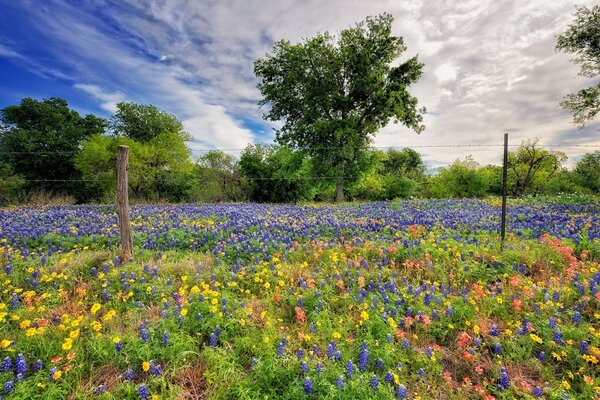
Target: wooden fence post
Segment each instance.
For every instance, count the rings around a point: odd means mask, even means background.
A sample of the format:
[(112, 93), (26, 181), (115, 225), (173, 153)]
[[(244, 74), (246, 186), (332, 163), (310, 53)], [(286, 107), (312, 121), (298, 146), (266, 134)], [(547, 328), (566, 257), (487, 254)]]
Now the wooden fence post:
[(117, 167), (117, 199), (119, 226), (120, 238), (121, 245), (120, 252), (120, 258), (122, 262), (127, 262), (133, 255), (133, 245), (129, 212), (128, 181), (128, 165), (129, 147), (121, 144), (118, 148)]
[(504, 138), (503, 166), (502, 191), (502, 202), (501, 225), (501, 250), (502, 250), (504, 243), (506, 231), (506, 218), (507, 186), (507, 180), (508, 158), (508, 133), (504, 133)]

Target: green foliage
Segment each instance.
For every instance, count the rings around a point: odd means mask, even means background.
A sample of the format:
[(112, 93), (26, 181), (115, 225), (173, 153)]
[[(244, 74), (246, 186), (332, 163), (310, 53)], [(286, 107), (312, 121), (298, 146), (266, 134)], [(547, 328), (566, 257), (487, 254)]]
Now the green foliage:
[(126, 145), (130, 147), (129, 163), (129, 185), (132, 197), (138, 200), (154, 200), (183, 201), (187, 199), (197, 183), (194, 177), (193, 168), (189, 152), (182, 137), (175, 133), (162, 133), (147, 142), (143, 143), (124, 137), (112, 137), (97, 135), (84, 143), (81, 152), (77, 157), (75, 162), (84, 179), (92, 181), (89, 185), (90, 200), (100, 200), (113, 197), (116, 189), (116, 162), (117, 149), (119, 145)]
[(284, 120), (284, 125), (277, 132), (278, 143), (305, 150), (313, 158), (315, 170), (318, 174), (336, 177), (337, 201), (343, 201), (345, 185), (354, 182), (365, 168), (367, 147), (374, 134), (391, 120), (402, 123), (418, 132), (423, 131), (422, 118), (423, 110), (417, 109), (417, 99), (408, 92), (408, 86), (420, 78), (423, 65), (414, 57), (395, 67), (390, 66), (406, 49), (403, 38), (391, 35), (392, 16), (388, 14), (368, 18), (354, 27), (342, 30), (337, 39), (325, 32), (296, 45), (284, 40), (275, 43), (272, 53), (254, 63), (254, 71), (260, 82), (258, 87), (263, 97), (259, 104), (271, 106), (265, 118), (274, 121)]
[(600, 151), (596, 151), (592, 153), (585, 154), (577, 163), (574, 170), (575, 177), (578, 183), (585, 188), (587, 188), (596, 193), (600, 193)]
[[(558, 37), (555, 49), (576, 55), (574, 62), (580, 65), (580, 75), (594, 79), (600, 74), (600, 19), (600, 5), (595, 5), (591, 7), (578, 7), (574, 13), (575, 19), (565, 32)], [(593, 120), (600, 111), (600, 82), (596, 82), (593, 86), (579, 90), (577, 93), (567, 95), (561, 102), (561, 106), (573, 112), (573, 122), (583, 127), (587, 121)]]
[(234, 156), (219, 150), (212, 150), (203, 155), (197, 160), (194, 171), (198, 181), (198, 185), (192, 196), (193, 201), (208, 202), (236, 202), (244, 200), (246, 195), (246, 191), (245, 182), (240, 172), (240, 168)]
[(26, 184), (25, 180), (20, 176), (15, 174), (10, 166), (6, 164), (0, 164), (0, 206), (3, 206), (15, 203)]
[(410, 148), (405, 148), (401, 150), (389, 149), (386, 153), (383, 162), (383, 167), (385, 174), (397, 176), (404, 176), (418, 181), (424, 179), (425, 166), (421, 156), (418, 152)]
[(152, 105), (144, 105), (131, 102), (121, 102), (117, 104), (117, 111), (110, 121), (109, 127), (116, 136), (123, 136), (141, 142), (148, 142), (156, 138), (161, 134), (166, 133), (171, 133), (179, 135), (184, 140), (189, 139), (189, 135), (184, 131), (182, 123), (172, 114), (161, 110)]
[(240, 170), (247, 182), (248, 196), (251, 201), (262, 202), (295, 202), (303, 200), (312, 200), (313, 196), (311, 177), (312, 171), (312, 165), (309, 159), (300, 152), (295, 152), (284, 146), (249, 145), (242, 153), (239, 163)]
[(588, 193), (589, 190), (579, 185), (575, 173), (568, 171), (560, 171), (545, 183), (543, 194), (553, 195), (557, 195), (563, 193), (573, 193), (571, 194)]
[(563, 164), (567, 159), (566, 153), (558, 152), (551, 152), (547, 150), (536, 148), (539, 138), (534, 138), (536, 139), (523, 141), (517, 152), (508, 152), (509, 181), (510, 185), (509, 190), (515, 195), (523, 196), (529, 193), (537, 193), (542, 191), (545, 185), (561, 168)]
[(74, 165), (74, 159), (80, 151), (79, 145), (90, 136), (104, 132), (106, 121), (90, 114), (83, 117), (69, 107), (65, 100), (58, 98), (50, 98), (40, 101), (30, 98), (23, 98), (19, 105), (8, 106), (0, 111), (0, 152), (5, 163), (18, 175), (29, 181), (28, 189), (44, 190), (52, 192), (64, 193), (71, 192), (77, 194), (80, 182), (74, 182), (80, 177)]
[(448, 168), (442, 168), (437, 176), (432, 179), (432, 186), (431, 191), (432, 197), (441, 198), (447, 197), (456, 198), (481, 197), (486, 194), (489, 186), (486, 175), (479, 167), (479, 166), (470, 156), (462, 160), (457, 160)]

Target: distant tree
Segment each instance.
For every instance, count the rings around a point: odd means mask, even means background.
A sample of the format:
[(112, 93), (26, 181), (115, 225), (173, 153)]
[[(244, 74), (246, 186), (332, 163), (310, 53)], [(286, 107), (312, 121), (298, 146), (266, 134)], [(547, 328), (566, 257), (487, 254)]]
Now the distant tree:
[(283, 40), (275, 43), (272, 54), (254, 62), (254, 71), (260, 81), (258, 87), (263, 97), (259, 104), (271, 106), (264, 117), (273, 121), (283, 121), (283, 127), (276, 132), (278, 142), (304, 151), (312, 157), (316, 173), (321, 175), (334, 176), (336, 180), (336, 201), (344, 201), (344, 187), (357, 180), (365, 166), (367, 148), (375, 133), (391, 120), (402, 123), (418, 132), (423, 131), (422, 116), (424, 109), (417, 109), (417, 99), (409, 93), (408, 87), (420, 78), (423, 66), (415, 56), (395, 66), (391, 66), (406, 49), (403, 38), (391, 34), (393, 17), (387, 13), (377, 16), (368, 18), (354, 27), (342, 30), (336, 39), (326, 32), (296, 44)]
[(512, 189), (513, 195), (518, 195), (523, 196), (529, 193), (542, 191), (546, 182), (559, 170), (567, 159), (567, 156), (562, 152), (551, 152), (538, 147), (539, 138), (524, 140), (516, 152), (509, 152), (508, 157), (508, 164)]
[(123, 136), (141, 142), (148, 142), (163, 133), (172, 133), (177, 134), (186, 140), (189, 139), (189, 135), (185, 132), (182, 124), (173, 114), (163, 111), (152, 105), (144, 105), (131, 102), (121, 102), (117, 104), (117, 110), (114, 116), (110, 120), (109, 127), (115, 136)]
[(8, 106), (0, 111), (0, 156), (13, 172), (30, 182), (28, 188), (78, 194), (80, 183), (74, 181), (80, 177), (74, 165), (74, 159), (80, 151), (80, 144), (92, 135), (104, 133), (106, 121), (91, 114), (82, 117), (69, 107), (66, 100), (52, 97), (41, 101), (30, 98), (23, 98), (19, 105)]
[(389, 200), (397, 198), (406, 198), (412, 196), (419, 185), (417, 180), (422, 180), (424, 171), (424, 166), (419, 154), (411, 149), (404, 149), (401, 151), (391, 149), (386, 152), (379, 150), (370, 150), (370, 156), (369, 167), (362, 174), (360, 178), (351, 186), (349, 191), (354, 199), (365, 200)]
[(415, 180), (419, 180), (423, 178), (425, 171), (425, 165), (420, 154), (416, 151), (410, 148), (405, 148), (401, 150), (389, 149), (386, 153), (386, 158), (383, 162), (384, 166), (384, 173), (396, 176), (404, 176)]
[(81, 153), (77, 157), (75, 162), (84, 179), (89, 180), (91, 199), (99, 201), (109, 201), (113, 199), (116, 187), (116, 162), (117, 148), (120, 144), (130, 146), (129, 165), (129, 185), (131, 194), (134, 200), (146, 200), (187, 201), (195, 188), (197, 181), (193, 173), (193, 164), (190, 158), (190, 152), (181, 136), (175, 133), (162, 133), (147, 142), (142, 143), (126, 137), (119, 137), (100, 135), (95, 135), (83, 144)]
[(585, 154), (577, 163), (574, 170), (577, 182), (580, 185), (596, 193), (600, 193), (600, 151), (596, 151), (596, 152)]
[(198, 182), (197, 188), (193, 196), (195, 200), (205, 202), (241, 201), (245, 199), (245, 182), (241, 174), (239, 166), (234, 156), (225, 152), (218, 150), (212, 150), (198, 158), (195, 168), (195, 172)]
[(486, 165), (481, 168), (480, 171), (485, 177), (488, 184), (488, 193), (494, 195), (502, 195), (502, 182), (503, 170), (502, 166), (496, 165)]
[(576, 194), (589, 193), (590, 190), (580, 185), (575, 172), (562, 169), (553, 175), (543, 186), (543, 193), (549, 195), (554, 195), (567, 193)]
[(299, 152), (294, 152), (290, 148), (283, 146), (250, 145), (242, 152), (239, 163), (241, 172), (247, 182), (249, 200), (260, 202), (281, 203), (290, 203), (302, 200), (311, 200), (313, 196), (311, 176), (312, 167), (309, 159)]
[[(580, 65), (580, 75), (593, 79), (600, 75), (600, 5), (595, 5), (591, 7), (578, 7), (574, 13), (575, 19), (565, 32), (558, 37), (556, 49), (564, 52), (576, 54), (574, 62)], [(567, 95), (561, 102), (561, 106), (573, 112), (573, 122), (577, 124), (582, 128), (586, 122), (594, 119), (600, 111), (600, 80), (590, 87), (582, 89), (575, 93)]]
[(443, 198), (453, 197), (464, 198), (482, 197), (486, 194), (489, 186), (486, 175), (480, 168), (479, 164), (472, 159), (471, 155), (462, 160), (457, 160), (448, 168), (442, 168), (436, 177), (432, 179), (432, 185), (431, 192), (434, 197)]

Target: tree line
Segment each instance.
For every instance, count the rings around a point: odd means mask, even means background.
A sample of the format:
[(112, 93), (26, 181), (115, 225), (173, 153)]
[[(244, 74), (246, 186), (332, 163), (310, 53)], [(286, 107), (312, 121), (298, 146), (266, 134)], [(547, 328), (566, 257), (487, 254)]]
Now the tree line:
[[(129, 184), (133, 201), (206, 202), (230, 201), (287, 202), (309, 201), (380, 200), (413, 197), (480, 197), (501, 192), (501, 169), (495, 165), (480, 165), (470, 156), (432, 174), (427, 174), (421, 155), (412, 149), (380, 151), (371, 147), (375, 134), (390, 122), (400, 123), (418, 133), (424, 130), (423, 115), (426, 111), (408, 89), (422, 76), (423, 65), (416, 56), (400, 59), (407, 48), (402, 37), (392, 34), (392, 15), (386, 13), (364, 20), (334, 36), (326, 32), (293, 44), (285, 40), (276, 41), (271, 53), (255, 61), (254, 70), (262, 98), (258, 104), (267, 107), (264, 118), (281, 123), (274, 145), (249, 145), (238, 158), (215, 149), (194, 160), (186, 143), (189, 138), (181, 123), (174, 115), (150, 105), (121, 102), (112, 118), (105, 119), (92, 115), (81, 116), (61, 98), (38, 100), (27, 98), (0, 111), (0, 204), (23, 202), (29, 193), (46, 193), (71, 196), (77, 202), (113, 202), (116, 184), (116, 148), (122, 144), (130, 146)], [(600, 152), (586, 154), (571, 171), (565, 168), (566, 154), (541, 148), (536, 139), (530, 139), (509, 155), (509, 192), (516, 196), (544, 193), (597, 193), (600, 189)], [(583, 76), (594, 78), (598, 76), (600, 6), (577, 8), (574, 21), (557, 40), (557, 50), (575, 54)], [(596, 85), (565, 97), (562, 105), (574, 112), (574, 121), (581, 126), (599, 113), (599, 91)]]
[[(195, 159), (186, 144), (189, 137), (180, 121), (173, 115), (154, 106), (123, 102), (118, 104), (116, 114), (106, 120), (93, 115), (81, 116), (69, 107), (65, 100), (57, 98), (39, 100), (25, 98), (19, 104), (0, 109), (0, 203), (4, 205), (22, 203), (32, 192), (71, 196), (75, 202), (113, 203), (115, 195), (117, 146), (124, 144), (130, 147), (129, 183), (132, 201), (167, 202), (269, 202), (334, 201), (338, 196), (338, 176), (328, 174), (320, 164), (322, 160), (309, 152), (278, 144), (249, 145), (237, 156), (218, 150), (211, 150)], [(427, 171), (421, 155), (412, 148), (382, 150), (369, 148), (361, 156), (360, 168), (355, 168), (344, 179), (349, 183), (343, 190), (348, 200), (385, 200), (414, 197), (427, 198), (450, 198), (481, 197), (501, 194), (502, 172), (500, 165), (480, 165), (471, 156), (433, 172)], [(565, 168), (567, 155), (540, 147), (537, 139), (524, 141), (515, 151), (509, 152), (508, 192), (514, 196), (565, 193), (600, 193), (600, 151), (586, 154), (570, 169)]]

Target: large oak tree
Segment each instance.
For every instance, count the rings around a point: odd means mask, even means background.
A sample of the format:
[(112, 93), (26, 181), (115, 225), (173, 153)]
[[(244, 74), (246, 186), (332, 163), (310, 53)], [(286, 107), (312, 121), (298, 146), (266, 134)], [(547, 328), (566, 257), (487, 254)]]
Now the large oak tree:
[(336, 201), (344, 201), (344, 187), (356, 179), (368, 161), (367, 149), (376, 132), (393, 120), (419, 132), (423, 131), (422, 114), (426, 111), (417, 107), (417, 100), (407, 89), (421, 77), (423, 64), (419, 62), (416, 56), (399, 63), (397, 61), (406, 48), (402, 37), (392, 35), (393, 17), (387, 13), (374, 17), (370, 17), (353, 27), (341, 31), (336, 38), (325, 32), (295, 44), (285, 40), (276, 42), (271, 53), (254, 62), (254, 71), (260, 81), (258, 87), (264, 97), (258, 104), (270, 106), (265, 116), (268, 120), (283, 122), (283, 126), (276, 132), (277, 142), (307, 152), (313, 159), (317, 174), (334, 179), (336, 183)]

